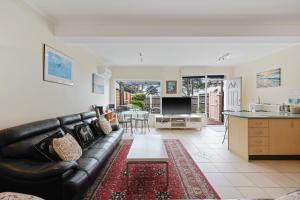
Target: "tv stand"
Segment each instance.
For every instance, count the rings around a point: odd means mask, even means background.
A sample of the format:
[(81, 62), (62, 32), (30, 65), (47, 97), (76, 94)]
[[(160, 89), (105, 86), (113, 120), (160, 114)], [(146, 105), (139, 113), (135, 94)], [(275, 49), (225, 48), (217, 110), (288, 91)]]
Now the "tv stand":
[(194, 114), (186, 115), (188, 114), (183, 114), (181, 115), (156, 115), (155, 118), (155, 128), (189, 128), (194, 129), (201, 128), (202, 123), (201, 122), (201, 116)]

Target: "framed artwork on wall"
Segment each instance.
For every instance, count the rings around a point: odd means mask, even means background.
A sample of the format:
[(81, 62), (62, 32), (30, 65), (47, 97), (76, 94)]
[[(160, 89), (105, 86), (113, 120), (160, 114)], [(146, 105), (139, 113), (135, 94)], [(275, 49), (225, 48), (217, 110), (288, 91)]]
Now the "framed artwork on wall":
[(100, 75), (93, 73), (92, 78), (92, 92), (98, 94), (104, 94), (104, 77)]
[(166, 81), (166, 94), (176, 94), (177, 92), (177, 81), (175, 80), (168, 80), (170, 81)]
[(73, 59), (65, 55), (57, 50), (45, 44), (44, 45), (44, 57), (43, 61), (44, 63), (43, 80), (45, 81), (62, 84), (69, 85), (73, 85), (72, 73)]
[(281, 69), (279, 68), (275, 69), (274, 69), (258, 73), (257, 72), (256, 79), (256, 87), (259, 88), (277, 87), (279, 87), (281, 84)]

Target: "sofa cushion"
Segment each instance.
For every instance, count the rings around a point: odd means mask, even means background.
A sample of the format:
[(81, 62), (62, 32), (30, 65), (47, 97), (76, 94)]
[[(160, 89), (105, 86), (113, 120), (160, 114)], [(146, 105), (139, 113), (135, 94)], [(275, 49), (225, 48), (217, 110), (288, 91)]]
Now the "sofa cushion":
[(4, 193), (0, 193), (0, 199), (3, 200), (43, 200), (43, 199), (36, 196), (19, 193), (13, 192), (2, 192)]
[(78, 168), (81, 170), (85, 171), (89, 176), (94, 177), (97, 172), (98, 168), (99, 165), (97, 160), (93, 158), (81, 158), (77, 161), (78, 165)]
[(121, 128), (115, 131), (113, 131), (106, 137), (114, 137), (120, 139), (121, 139), (123, 135), (123, 131), (125, 131)]
[(102, 130), (99, 123), (98, 124), (98, 119), (96, 119), (92, 121), (91, 124), (92, 129), (93, 127), (94, 135), (95, 137), (104, 136), (105, 136), (105, 135)]
[(43, 134), (32, 137), (29, 138), (3, 147), (1, 150), (2, 156), (8, 158), (23, 158), (35, 160), (45, 160), (45, 157), (40, 154), (35, 148), (34, 145), (38, 143), (48, 137), (62, 130), (59, 128), (55, 129), (55, 130), (43, 133)]
[(83, 122), (81, 121), (77, 122), (76, 122), (72, 124), (65, 125), (61, 128), (66, 132), (64, 133), (69, 133), (73, 135), (75, 137), (76, 136), (75, 133), (75, 126), (83, 124)]
[(98, 120), (99, 126), (100, 126), (103, 133), (107, 135), (111, 133), (112, 132), (112, 128), (110, 124), (110, 122), (105, 118), (103, 117)]
[(73, 161), (69, 162), (64, 161), (50, 162), (40, 162), (22, 159), (0, 159), (0, 166), (1, 176), (5, 175), (12, 178), (13, 177), (19, 180), (28, 180), (32, 181), (37, 180), (44, 180), (47, 178), (51, 178), (64, 173), (69, 170), (74, 170), (76, 169), (78, 164), (77, 163)]
[(114, 146), (114, 141), (107, 141), (101, 140), (91, 146), (92, 149), (104, 149), (109, 150), (113, 148)]
[(79, 114), (81, 115), (81, 119), (82, 121), (93, 118), (96, 118), (96, 112), (94, 111), (90, 111), (92, 112), (86, 112)]
[(81, 156), (82, 154), (82, 150), (80, 146), (77, 142), (74, 137), (69, 134), (67, 134), (63, 137), (59, 138), (54, 138), (53, 141), (53, 148), (60, 158), (65, 161), (70, 161), (74, 160), (74, 161), (78, 160)]
[(74, 114), (72, 115), (62, 116), (57, 118), (60, 122), (61, 126), (67, 125), (69, 124), (73, 124), (77, 122), (80, 122), (81, 121), (81, 117), (80, 114)]
[(111, 125), (112, 131), (116, 131), (119, 130), (119, 125), (115, 123), (114, 123), (112, 124)]
[(82, 199), (82, 195), (86, 192), (86, 189), (90, 186), (91, 182), (91, 181), (88, 176), (88, 175), (85, 171), (81, 170), (77, 170), (76, 173), (74, 173), (68, 178), (64, 184), (63, 193), (64, 198), (62, 199)]
[(103, 149), (99, 148), (100, 149), (94, 149), (92, 148), (87, 150), (83, 153), (82, 158), (93, 158), (97, 160), (99, 162), (103, 162), (103, 160), (107, 158), (108, 154), (110, 153), (107, 149)]
[(77, 125), (76, 125), (74, 129), (75, 129), (76, 138), (82, 148), (85, 148), (89, 146), (95, 139), (93, 133), (88, 124), (84, 123), (85, 124)]
[(58, 120), (56, 119), (46, 119), (48, 120), (44, 120), (30, 123), (10, 128), (0, 131), (0, 147), (1, 147), (27, 139), (44, 133), (47, 132), (57, 129), (60, 125)]
[(49, 136), (36, 144), (34, 146), (37, 151), (48, 160), (50, 161), (54, 161), (61, 160), (57, 153), (55, 151), (53, 147), (53, 140), (56, 138), (60, 138), (64, 136), (64, 132), (63, 131), (59, 131), (53, 134), (54, 135)]

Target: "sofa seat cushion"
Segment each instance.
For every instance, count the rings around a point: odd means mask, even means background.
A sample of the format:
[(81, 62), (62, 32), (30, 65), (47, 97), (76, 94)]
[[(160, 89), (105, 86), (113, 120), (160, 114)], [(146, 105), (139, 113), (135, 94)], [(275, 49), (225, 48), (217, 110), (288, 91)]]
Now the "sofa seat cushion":
[(63, 193), (64, 199), (81, 199), (81, 195), (83, 195), (86, 190), (90, 185), (92, 181), (89, 179), (88, 175), (85, 171), (81, 170), (77, 170), (75, 174), (74, 172), (71, 176), (70, 175), (64, 183)]
[(121, 138), (123, 136), (123, 132), (124, 132), (122, 128), (119, 129), (115, 131), (113, 131), (106, 137), (112, 137)]
[(78, 160), (77, 161), (78, 165), (78, 169), (85, 171), (89, 176), (90, 177), (94, 177), (98, 171), (98, 169), (99, 165), (97, 160), (93, 158), (85, 158), (83, 157)]
[(113, 142), (109, 141), (104, 141), (103, 139), (99, 141), (91, 146), (92, 149), (104, 149), (109, 150), (113, 148), (114, 146), (114, 142), (112, 141)]
[(97, 161), (102, 163), (104, 159), (105, 160), (106, 159), (110, 152), (106, 149), (102, 149), (100, 148), (98, 149), (91, 149), (87, 150), (83, 153), (82, 158), (93, 158), (97, 160)]
[(115, 137), (105, 137), (100, 141), (103, 142), (108, 142), (113, 143), (118, 139)]
[(17, 160), (11, 159), (4, 159), (6, 160), (1, 159), (0, 162), (0, 176), (3, 176), (14, 177), (18, 179), (31, 180), (42, 180), (46, 178), (53, 177), (58, 175), (62, 175), (64, 173), (69, 170), (72, 170), (77, 168), (77, 163), (73, 161), (71, 162), (60, 161), (54, 162), (33, 162), (35, 161), (16, 159)]

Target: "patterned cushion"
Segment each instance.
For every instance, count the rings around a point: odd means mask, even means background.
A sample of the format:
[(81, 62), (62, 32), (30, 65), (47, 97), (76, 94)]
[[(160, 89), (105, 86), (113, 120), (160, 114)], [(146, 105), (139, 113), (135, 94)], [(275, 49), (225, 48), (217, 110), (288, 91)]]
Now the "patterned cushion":
[(104, 134), (100, 126), (99, 121), (97, 118), (95, 121), (94, 119), (91, 123), (92, 128), (93, 126), (94, 132), (94, 136), (97, 137), (105, 135)]
[(85, 148), (89, 146), (95, 139), (93, 133), (88, 124), (83, 124), (75, 126), (75, 131), (77, 139), (77, 140), (82, 148)]
[(102, 117), (103, 118), (100, 118), (98, 122), (103, 132), (107, 135), (112, 132), (112, 128), (110, 124), (110, 123), (106, 118)]
[(82, 150), (80, 146), (72, 135), (68, 134), (67, 133), (64, 137), (60, 138), (55, 138), (53, 141), (53, 147), (55, 151), (62, 160), (67, 161), (77, 160), (81, 157), (82, 153)]
[(112, 131), (116, 131), (119, 130), (119, 125), (114, 123), (112, 124), (111, 125)]
[(64, 136), (64, 132), (61, 130), (48, 137), (44, 139), (38, 143), (34, 145), (35, 149), (44, 157), (45, 157), (46, 160), (50, 161), (54, 161), (61, 160), (55, 151), (54, 152), (53, 145), (53, 140), (56, 138), (60, 138)]
[(0, 200), (42, 200), (44, 199), (31, 195), (23, 194), (19, 193), (9, 192), (2, 192), (4, 193), (0, 193)]

